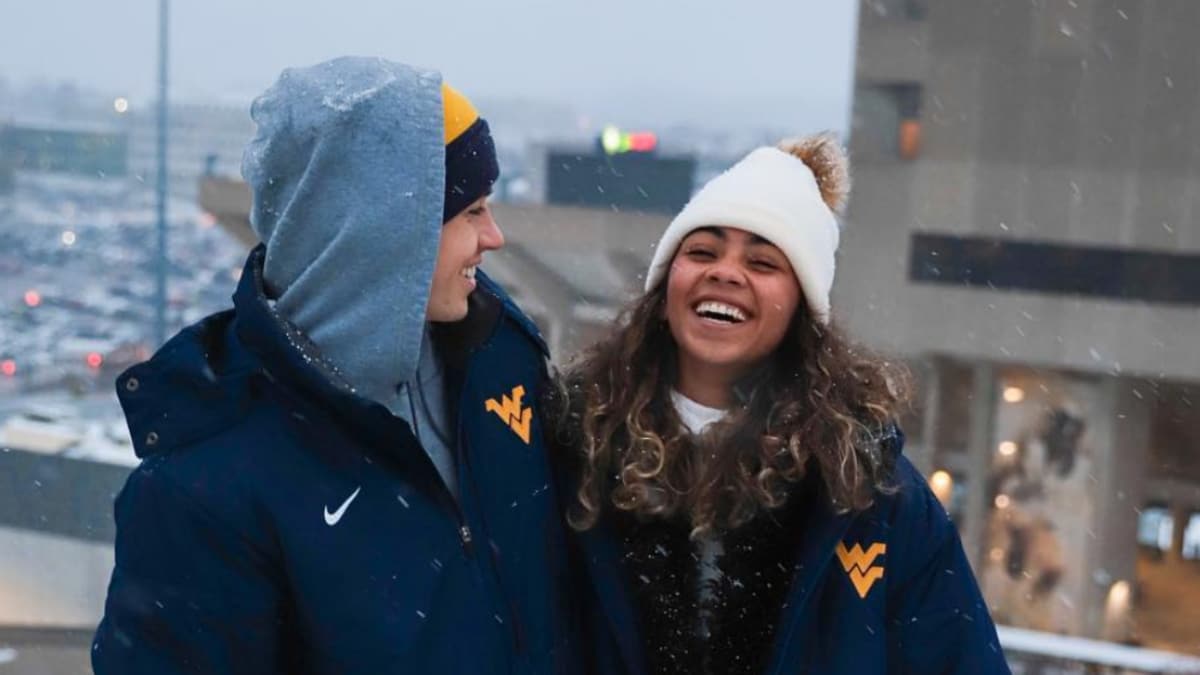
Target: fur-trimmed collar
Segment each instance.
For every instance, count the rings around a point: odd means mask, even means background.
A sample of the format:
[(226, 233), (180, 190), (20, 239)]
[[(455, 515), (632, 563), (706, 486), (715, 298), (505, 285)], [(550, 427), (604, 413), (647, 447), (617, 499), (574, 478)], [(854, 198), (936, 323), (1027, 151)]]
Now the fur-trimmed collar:
[(719, 536), (725, 552), (715, 562), (722, 575), (709, 581), (712, 600), (708, 606), (708, 639), (699, 636), (701, 606), (698, 543), (689, 539), (689, 528), (683, 520), (640, 521), (624, 513), (612, 518), (622, 546), (624, 564), (645, 642), (648, 672), (657, 674), (758, 675), (764, 672), (773, 651), (774, 635), (796, 568), (796, 555), (803, 533), (804, 515), (816, 494), (811, 481), (804, 481), (784, 507), (761, 514), (742, 527)]

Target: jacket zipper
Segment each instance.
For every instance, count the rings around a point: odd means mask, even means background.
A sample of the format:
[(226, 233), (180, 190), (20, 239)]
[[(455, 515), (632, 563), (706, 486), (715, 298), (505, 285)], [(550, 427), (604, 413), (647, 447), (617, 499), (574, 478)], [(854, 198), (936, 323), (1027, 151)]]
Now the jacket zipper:
[(449, 487), (444, 481), (430, 460), (426, 457), (440, 487), (439, 494), (444, 506), (455, 520), (456, 530), (463, 552), (469, 558), (474, 559), (474, 553), (473, 534), (467, 522), (461, 506), (454, 497)]
[[(520, 623), (514, 604), (501, 583), (497, 557), (493, 551), (487, 557), (486, 565), (490, 570), (493, 584), (504, 607), (500, 608), (508, 614), (501, 623), (507, 622), (516, 653), (524, 652), (523, 628)], [(465, 479), (474, 483), (474, 476), (471, 466), (460, 415), (457, 425), (456, 439), (460, 465), (459, 478), (461, 486)], [(462, 388), (459, 398), (459, 411), (466, 409), (470, 361), (463, 375)], [(469, 529), (465, 524), (459, 529), (465, 545), (469, 546), (473, 538)], [(458, 509), (458, 502), (452, 499)], [(496, 618), (500, 621), (501, 617), (497, 614)]]

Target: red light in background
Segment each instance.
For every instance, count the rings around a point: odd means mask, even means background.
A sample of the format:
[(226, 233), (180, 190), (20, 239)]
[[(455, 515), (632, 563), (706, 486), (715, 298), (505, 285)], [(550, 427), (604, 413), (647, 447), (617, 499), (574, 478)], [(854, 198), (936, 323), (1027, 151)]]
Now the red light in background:
[(28, 290), (24, 295), (24, 302), (29, 307), (36, 307), (40, 305), (42, 300), (40, 294), (35, 290)]
[(0, 371), (4, 376), (11, 377), (15, 375), (17, 369), (16, 362), (11, 359), (0, 361)]
[(102, 365), (103, 361), (102, 355), (96, 352), (91, 352), (87, 355), (86, 360), (87, 364), (90, 368), (97, 369)]
[(649, 152), (654, 150), (657, 145), (657, 138), (655, 134), (650, 132), (629, 133), (630, 141), (630, 151), (639, 152)]

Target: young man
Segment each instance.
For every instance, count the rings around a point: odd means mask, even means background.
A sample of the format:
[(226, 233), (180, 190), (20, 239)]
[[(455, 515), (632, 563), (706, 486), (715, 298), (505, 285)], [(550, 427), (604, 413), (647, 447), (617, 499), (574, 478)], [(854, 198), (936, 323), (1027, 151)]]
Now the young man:
[(534, 403), (545, 378), (545, 346), (532, 324), (497, 286), (476, 270), (485, 253), (505, 243), (486, 202), (499, 170), (488, 127), (465, 98), (440, 82), (440, 76), (377, 59), (344, 58), (287, 72), (251, 108), (259, 130), (245, 153), (243, 172), (253, 191), (252, 223), (263, 243), (250, 254), (231, 309), (210, 317), (176, 335), (151, 360), (124, 373), (116, 383), (141, 462), (117, 500), (116, 566), (92, 651), (96, 674), (238, 673), (560, 673), (577, 671), (568, 620), (564, 539)]

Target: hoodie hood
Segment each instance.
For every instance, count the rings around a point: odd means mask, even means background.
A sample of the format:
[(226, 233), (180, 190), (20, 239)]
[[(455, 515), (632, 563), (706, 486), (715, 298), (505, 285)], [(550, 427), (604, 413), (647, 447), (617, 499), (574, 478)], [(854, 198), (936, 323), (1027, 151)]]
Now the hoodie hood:
[(285, 70), (277, 82), (252, 104), (251, 114), (258, 131), (244, 153), (242, 172), (252, 192), (251, 224), (265, 246), (264, 283), (279, 315), (298, 328), (315, 345), (341, 384), (359, 395), (392, 407), (398, 385), (411, 379), (418, 363), (428, 297), (441, 233), (445, 175), (441, 75), (376, 58), (345, 57), (310, 67)]
[[(150, 360), (132, 366), (116, 380), (116, 387), (138, 457), (168, 452), (234, 428), (268, 397), (294, 413), (307, 405), (344, 422), (345, 427), (364, 442), (385, 447), (397, 447), (396, 418), (375, 401), (351, 392), (309, 339), (280, 317), (264, 293), (263, 269), (265, 248), (262, 244), (250, 252), (233, 298), (234, 309), (219, 312), (183, 329), (159, 349)], [(495, 316), (481, 316), (478, 321), (495, 322)], [(268, 396), (269, 390), (283, 393)]]

